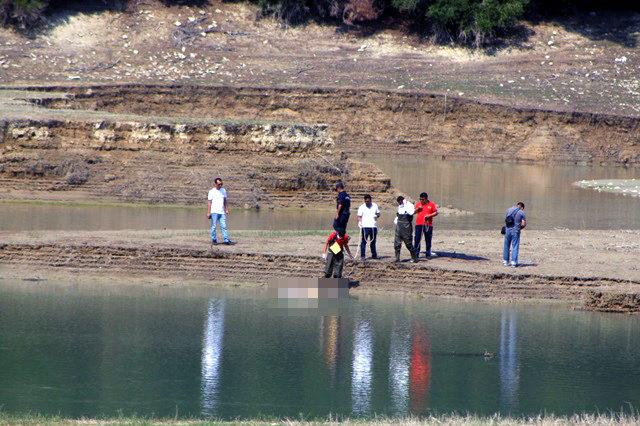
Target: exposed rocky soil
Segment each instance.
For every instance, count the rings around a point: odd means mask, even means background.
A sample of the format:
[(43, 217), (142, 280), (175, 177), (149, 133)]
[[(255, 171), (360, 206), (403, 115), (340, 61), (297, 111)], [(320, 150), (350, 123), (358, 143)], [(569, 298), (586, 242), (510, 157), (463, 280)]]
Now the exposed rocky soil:
[[(383, 233), (379, 241), (381, 260), (346, 265), (345, 274), (362, 282), (356, 291), (399, 291), (428, 296), (450, 296), (506, 300), (525, 299), (560, 300), (570, 301), (578, 307), (617, 312), (640, 312), (640, 268), (636, 262), (640, 252), (639, 231), (589, 231), (525, 232), (522, 250), (523, 266), (515, 269), (503, 267), (500, 260), (501, 238), (493, 233), (454, 231), (435, 238), (435, 247), (439, 257), (414, 264), (392, 262), (391, 234)], [(132, 274), (206, 280), (211, 283), (232, 281), (262, 283), (270, 279), (286, 276), (314, 277), (321, 274), (323, 263), (320, 256), (324, 235), (289, 232), (235, 232), (239, 242), (236, 246), (208, 247), (206, 232), (182, 231), (147, 231), (143, 232), (22, 233), (1, 235), (0, 264), (32, 268), (55, 268), (58, 272), (101, 271), (107, 274)]]
[[(287, 207), (305, 205), (310, 197), (330, 205), (332, 184), (339, 179), (346, 181), (353, 195), (373, 194), (384, 203), (391, 203), (396, 193), (387, 177), (372, 165), (351, 160), (335, 152), (334, 142), (327, 134), (325, 124), (310, 125), (278, 121), (217, 120), (208, 118), (123, 114), (82, 111), (49, 110), (20, 99), (20, 94), (6, 94), (0, 102), (0, 109), (7, 111), (8, 118), (0, 124), (0, 198), (113, 200), (139, 202), (193, 204), (203, 203), (214, 177), (220, 176), (231, 183), (234, 203), (247, 208), (270, 207)], [(24, 98), (34, 97), (41, 105), (43, 100), (26, 91)]]
[(351, 152), (381, 153), (386, 152), (406, 152), (477, 159), (497, 159), (511, 161), (584, 163), (599, 162), (640, 165), (640, 118), (626, 118), (603, 114), (567, 113), (500, 106), (430, 94), (375, 90), (242, 88), (190, 86), (167, 87), (132, 85), (126, 86), (82, 88), (67, 88), (74, 96), (45, 102), (51, 108), (74, 108), (123, 114), (160, 115), (175, 114), (213, 118), (220, 117), (261, 120), (292, 120), (309, 124), (326, 123), (328, 132), (338, 148)]

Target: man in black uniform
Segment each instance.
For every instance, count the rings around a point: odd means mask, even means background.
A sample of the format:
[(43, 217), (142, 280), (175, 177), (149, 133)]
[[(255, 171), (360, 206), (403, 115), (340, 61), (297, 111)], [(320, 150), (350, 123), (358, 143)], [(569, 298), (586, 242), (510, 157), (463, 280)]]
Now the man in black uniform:
[(397, 216), (394, 222), (396, 223), (394, 245), (396, 262), (400, 262), (400, 252), (403, 241), (410, 253), (413, 263), (417, 262), (417, 254), (413, 245), (413, 215), (415, 211), (414, 205), (400, 196), (396, 199), (398, 204)]
[(333, 226), (334, 230), (341, 236), (345, 235), (348, 222), (350, 214), (350, 198), (345, 189), (343, 181), (338, 181), (335, 185), (335, 189), (338, 193), (336, 204), (336, 214), (334, 219)]

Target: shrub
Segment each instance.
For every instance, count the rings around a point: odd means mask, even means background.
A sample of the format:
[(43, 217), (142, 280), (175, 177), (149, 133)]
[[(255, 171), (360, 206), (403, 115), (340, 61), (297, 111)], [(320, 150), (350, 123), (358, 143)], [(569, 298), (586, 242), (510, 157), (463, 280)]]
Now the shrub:
[[(302, 24), (313, 18), (330, 19), (337, 19), (345, 23), (350, 24), (376, 20), (382, 13), (384, 8), (378, 5), (376, 0), (260, 0), (256, 0), (260, 8), (262, 16), (273, 16), (280, 19), (287, 24), (294, 25)], [(384, 1), (380, 3), (384, 6)]]
[(527, 0), (436, 0), (427, 8), (427, 16), (432, 19), (435, 25), (449, 34), (452, 38), (467, 42), (472, 41), (478, 47), (485, 43), (486, 38), (494, 35), (497, 30), (507, 28), (523, 15)]
[(345, 4), (342, 16), (345, 23), (350, 24), (361, 22), (373, 21), (381, 15), (382, 9), (376, 6), (374, 0), (350, 0)]
[(295, 25), (304, 23), (310, 18), (310, 11), (305, 1), (301, 0), (258, 0), (258, 6), (259, 4), (263, 16), (273, 16), (288, 24)]
[(335, 19), (338, 18), (342, 18), (343, 13), (346, 0), (313, 0), (312, 14), (313, 13), (320, 18), (326, 19), (329, 18)]
[(81, 169), (79, 170), (71, 171), (65, 176), (65, 180), (68, 185), (78, 186), (86, 183), (89, 178), (90, 174), (87, 169)]
[(15, 25), (21, 29), (28, 29), (43, 22), (43, 12), (48, 4), (48, 0), (0, 0), (0, 20), (3, 25)]
[(408, 12), (419, 11), (424, 7), (423, 4), (420, 0), (391, 0), (391, 4), (392, 8), (402, 12)]

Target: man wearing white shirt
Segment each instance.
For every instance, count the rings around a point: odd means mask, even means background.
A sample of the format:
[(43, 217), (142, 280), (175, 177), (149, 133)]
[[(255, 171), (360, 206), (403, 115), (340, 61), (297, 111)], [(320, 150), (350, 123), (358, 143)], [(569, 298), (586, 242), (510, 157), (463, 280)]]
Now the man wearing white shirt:
[(380, 211), (378, 205), (372, 202), (372, 198), (368, 193), (364, 197), (364, 202), (358, 209), (357, 215), (358, 219), (358, 225), (361, 229), (361, 236), (360, 251), (361, 259), (365, 261), (366, 244), (369, 240), (372, 259), (377, 259), (376, 243), (377, 233), (377, 220), (380, 215)]
[(217, 245), (217, 224), (220, 224), (221, 231), (223, 238), (223, 243), (226, 245), (236, 244), (230, 240), (228, 235), (226, 223), (226, 217), (228, 214), (227, 193), (223, 186), (222, 179), (218, 177), (214, 181), (214, 188), (210, 189), (208, 193), (208, 205), (207, 216), (211, 221), (210, 236), (212, 245)]
[(399, 196), (397, 199), (398, 206), (396, 218), (394, 221), (396, 225), (394, 245), (396, 262), (400, 262), (400, 252), (403, 241), (411, 256), (411, 262), (417, 262), (417, 256), (413, 244), (413, 214), (415, 213), (415, 209), (414, 205), (403, 197)]

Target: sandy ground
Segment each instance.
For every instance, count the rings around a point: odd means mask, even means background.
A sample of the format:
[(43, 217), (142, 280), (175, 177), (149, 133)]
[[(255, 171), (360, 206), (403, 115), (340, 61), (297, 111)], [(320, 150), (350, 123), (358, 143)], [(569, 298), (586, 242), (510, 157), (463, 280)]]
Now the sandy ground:
[[(507, 273), (517, 275), (535, 274), (540, 275), (590, 278), (598, 277), (640, 281), (640, 230), (588, 231), (581, 230), (523, 231), (520, 249), (520, 268), (505, 268), (502, 264), (502, 237), (498, 231), (454, 231), (450, 230), (439, 232), (437, 227), (434, 232), (433, 247), (439, 257), (428, 260), (424, 259), (414, 268), (429, 267), (485, 273)], [(210, 249), (207, 231), (125, 231), (63, 232), (33, 231), (25, 233), (0, 233), (0, 241), (5, 244), (54, 245), (81, 246), (85, 245), (150, 248)], [(216, 252), (303, 256), (320, 259), (325, 235), (319, 231), (232, 231), (232, 235), (239, 243), (234, 246), (219, 245), (212, 249)], [(389, 230), (380, 234), (377, 245), (380, 259), (367, 261), (385, 264), (394, 261), (393, 235)], [(351, 244), (352, 251), (356, 255), (359, 238), (355, 236)], [(408, 253), (404, 247), (401, 252), (403, 260), (408, 260)]]
[[(439, 234), (436, 229), (434, 248), (439, 257), (414, 264), (393, 262), (392, 235), (384, 231), (378, 240), (381, 259), (347, 264), (345, 274), (362, 282), (357, 291), (384, 291), (405, 292), (420, 295), (455, 296), (466, 298), (567, 300), (578, 306), (600, 303), (600, 310), (617, 311), (637, 311), (640, 307), (640, 231), (524, 231), (521, 249), (521, 268), (503, 267), (501, 260), (502, 239), (498, 232), (445, 231)], [(236, 231), (231, 235), (239, 241), (235, 246), (209, 246), (206, 231), (120, 231), (116, 232), (37, 232), (0, 234), (0, 263), (4, 274), (17, 274), (29, 278), (42, 278), (42, 271), (51, 270), (72, 274), (95, 272), (115, 276), (174, 278), (215, 284), (221, 282), (241, 282), (260, 283), (286, 276), (319, 277), (324, 266), (320, 256), (324, 237), (323, 232)], [(602, 303), (602, 297), (617, 300)], [(403, 250), (403, 259), (409, 258)]]

